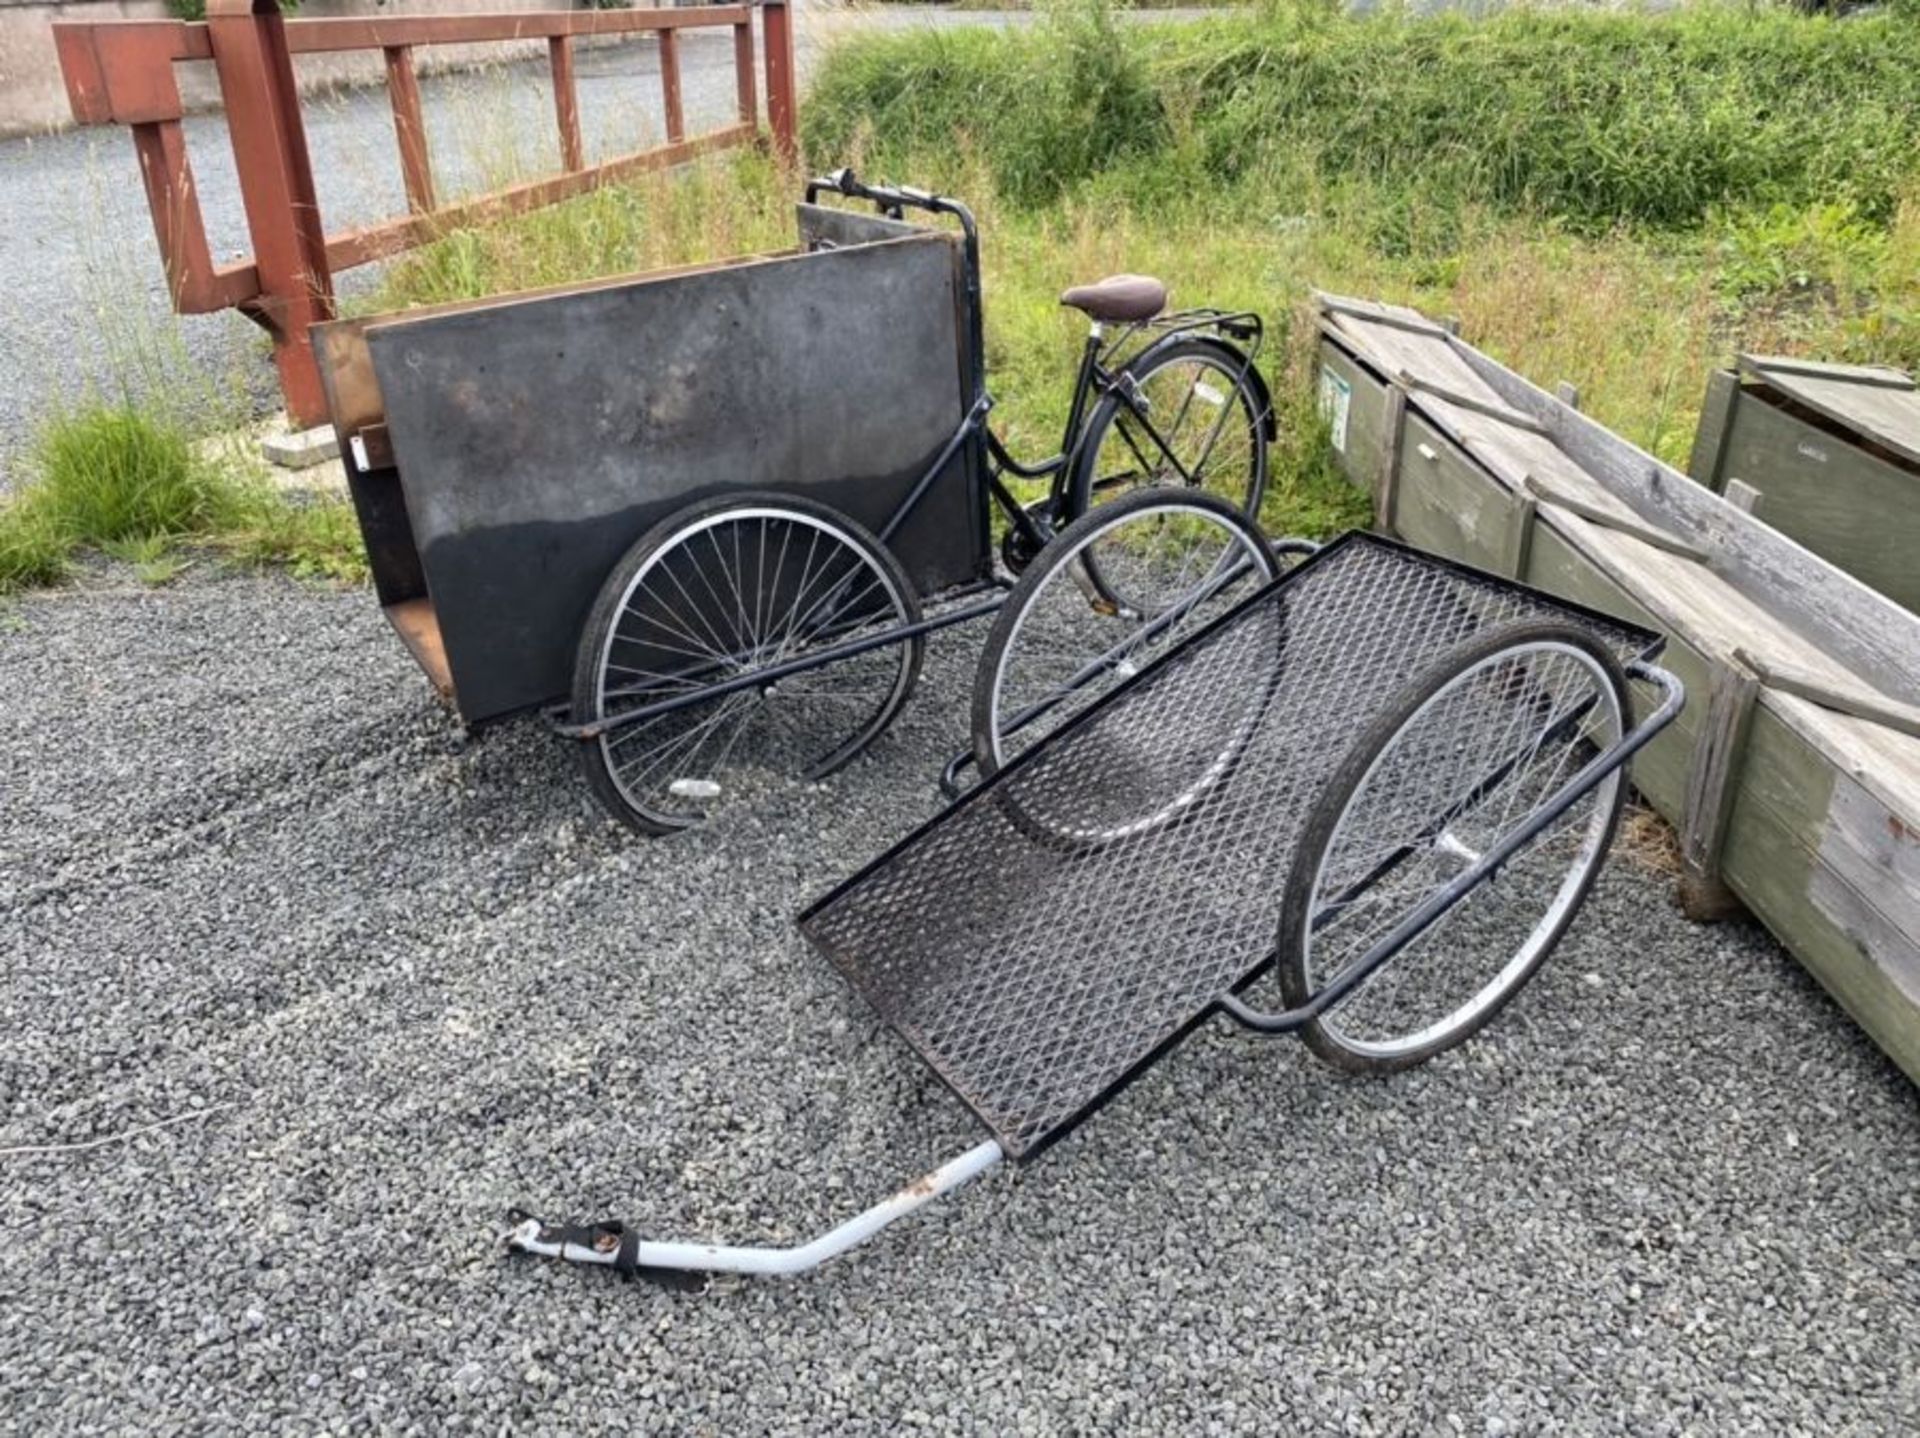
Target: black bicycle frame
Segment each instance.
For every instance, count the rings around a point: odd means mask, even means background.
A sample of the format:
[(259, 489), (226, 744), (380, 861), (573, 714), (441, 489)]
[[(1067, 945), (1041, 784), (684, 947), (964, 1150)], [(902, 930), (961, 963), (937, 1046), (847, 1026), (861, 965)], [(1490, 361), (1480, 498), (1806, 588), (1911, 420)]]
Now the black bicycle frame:
[[(1029, 464), (1013, 456), (986, 421), (993, 404), (986, 377), (980, 252), (977, 225), (969, 208), (959, 201), (911, 187), (872, 186), (859, 181), (850, 168), (809, 180), (805, 189), (806, 202), (813, 205), (824, 192), (872, 202), (889, 218), (900, 219), (908, 207), (956, 219), (963, 233), (969, 324), (971, 400), (968, 413), (927, 471), (877, 534), (884, 543), (906, 519), (953, 457), (970, 442), (976, 445), (972, 471), (983, 478), (987, 492), (1008, 522), (1036, 550), (1051, 537), (1051, 525), (1062, 516), (1067, 485), (1080, 458), (1085, 426), (1094, 398), (1121, 388), (1122, 367), (1110, 368), (1105, 358), (1120, 352), (1145, 323), (1128, 324), (1110, 341), (1097, 323), (1084, 342), (1059, 451), (1044, 461)], [(1158, 333), (1155, 346), (1204, 328), (1252, 343), (1234, 380), (1240, 384), (1254, 368), (1264, 327), (1257, 313), (1204, 310), (1188, 311), (1152, 324)], [(1025, 507), (1003, 482), (1002, 474), (1050, 482), (1047, 500), (1035, 508)], [(1193, 478), (1136, 402), (1129, 406), (1164, 458), (1190, 485)], [(1270, 404), (1258, 420), (1271, 429)]]

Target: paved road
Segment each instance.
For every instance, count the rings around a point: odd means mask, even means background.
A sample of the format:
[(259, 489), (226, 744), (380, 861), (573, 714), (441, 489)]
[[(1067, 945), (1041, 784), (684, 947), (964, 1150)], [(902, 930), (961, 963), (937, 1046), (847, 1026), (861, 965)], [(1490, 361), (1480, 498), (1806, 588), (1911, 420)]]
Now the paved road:
[[(32, 414), (47, 401), (111, 379), (113, 353), (150, 349), (156, 329), (171, 357), (223, 382), (238, 378), (264, 400), (274, 393), (260, 333), (234, 314), (189, 318), (174, 331), (130, 139), (119, 129), (97, 129), (0, 143), (0, 368), (0, 467), (29, 431)], [(485, 73), (430, 77), (421, 82), (436, 175), (445, 193), (489, 187), (480, 158), (509, 155), (529, 174), (558, 167), (558, 151), (543, 63)], [(323, 210), (330, 229), (375, 220), (405, 209), (385, 89), (372, 88), (309, 101), (304, 115)], [(583, 123), (589, 155), (614, 155), (662, 139), (656, 55), (650, 43), (584, 53), (577, 69)], [(185, 124), (212, 249), (224, 261), (250, 249), (222, 117), (206, 114)], [(886, 10), (801, 12), (797, 30), (803, 79), (834, 35), (877, 28), (1024, 23), (1030, 15), (904, 7)], [(727, 122), (735, 105), (731, 44), (726, 36), (693, 34), (683, 42), (683, 92), (689, 128), (695, 132)], [(370, 268), (341, 276), (344, 291), (373, 283)], [(162, 323), (128, 323), (127, 312)]]

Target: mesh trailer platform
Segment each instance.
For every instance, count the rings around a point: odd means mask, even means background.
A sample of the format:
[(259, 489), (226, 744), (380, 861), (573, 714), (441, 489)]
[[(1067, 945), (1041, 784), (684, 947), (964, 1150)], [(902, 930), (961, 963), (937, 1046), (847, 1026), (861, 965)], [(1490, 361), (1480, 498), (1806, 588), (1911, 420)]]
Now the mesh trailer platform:
[[(650, 1242), (621, 1224), (551, 1225), (521, 1215), (515, 1249), (657, 1275), (691, 1270), (778, 1273), (808, 1269), (1004, 1158), (1029, 1159), (1066, 1134), (1216, 1012), (1260, 1033), (1301, 1032), (1321, 1055), (1346, 1068), (1385, 1072), (1418, 1063), (1474, 1033), (1527, 981), (1568, 925), (1603, 862), (1618, 819), (1627, 761), (1679, 712), (1683, 690), (1652, 662), (1662, 642), (1652, 631), (1370, 535), (1340, 538), (1112, 691), (836, 888), (799, 918), (804, 934), (974, 1112), (993, 1137), (839, 1229), (792, 1250)], [(1629, 681), (1654, 690), (1635, 724)], [(1259, 1004), (1271, 984), (1280, 1005)]]

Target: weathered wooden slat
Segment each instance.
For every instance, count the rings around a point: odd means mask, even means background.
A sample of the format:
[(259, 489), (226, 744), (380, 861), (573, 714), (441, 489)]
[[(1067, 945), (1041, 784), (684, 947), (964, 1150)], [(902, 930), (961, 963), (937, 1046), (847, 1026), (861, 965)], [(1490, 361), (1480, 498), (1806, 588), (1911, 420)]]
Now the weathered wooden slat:
[(1712, 555), (1713, 571), (1775, 612), (1816, 647), (1902, 703), (1920, 703), (1920, 621), (1881, 594), (1732, 507), (1721, 498), (1645, 454), (1469, 346), (1457, 345), (1457, 351), (1508, 403), (1541, 419), (1570, 459), (1658, 527)]
[(1546, 426), (1529, 416), (1507, 407), (1452, 388), (1410, 371), (1402, 370), (1396, 377), (1404, 386), (1433, 396), (1459, 408), (1489, 417), (1514, 428), (1541, 435), (1549, 433)]
[(1743, 513), (1754, 513), (1761, 496), (1761, 491), (1744, 480), (1731, 477), (1727, 482), (1724, 493), (1728, 503)]
[(1629, 518), (1614, 510), (1582, 500), (1543, 483), (1534, 475), (1525, 476), (1524, 487), (1537, 501), (1556, 506), (1591, 522), (1629, 535), (1655, 548), (1698, 562), (1704, 562), (1707, 556), (1696, 547), (1685, 543), (1658, 529)]
[(1720, 490), (1722, 449), (1740, 387), (1737, 376), (1729, 370), (1716, 370), (1710, 377), (1689, 458), (1688, 474), (1697, 482), (1710, 489)]
[(1510, 551), (1506, 571), (1515, 580), (1524, 582), (1529, 563), (1535, 525), (1537, 520), (1537, 502), (1531, 495), (1521, 495), (1516, 501), (1514, 516), (1511, 532)]
[(1762, 688), (1754, 672), (1736, 658), (1715, 666), (1695, 747), (1679, 834), (1686, 874), (1681, 889), (1681, 904), (1691, 918), (1706, 921), (1730, 918), (1742, 908), (1720, 874), (1720, 861), (1753, 708)]
[(1364, 320), (1414, 333), (1444, 338), (1448, 332), (1441, 326), (1410, 311), (1400, 311), (1387, 306), (1335, 296), (1315, 290), (1313, 296), (1319, 310), (1336, 315), (1350, 315)]
[(1378, 458), (1383, 448), (1389, 421), (1389, 383), (1354, 358), (1346, 342), (1340, 339), (1325, 316), (1318, 319), (1323, 338), (1317, 350), (1322, 391), (1334, 391), (1343, 386), (1346, 393), (1346, 423), (1343, 444), (1336, 445), (1336, 456), (1348, 479), (1371, 495), (1378, 488)]
[(1752, 385), (1741, 389), (1723, 442), (1719, 466), (1722, 476), (1739, 476), (1766, 492), (1765, 519), (1768, 525), (1911, 611), (1920, 612), (1920, 467), (1905, 467), (1891, 455), (1832, 432), (1831, 426), (1810, 421), (1802, 410), (1780, 407), (1772, 390)]
[(1482, 569), (1499, 573), (1512, 559), (1518, 498), (1439, 432), (1425, 416), (1409, 413), (1404, 421), (1405, 433), (1399, 452), (1399, 476), (1394, 499), (1394, 531), (1416, 545), (1445, 553)]
[(1863, 1029), (1910, 1077), (1920, 1082), (1920, 887), (1912, 877), (1920, 867), (1920, 830), (1913, 815), (1893, 812), (1831, 764), (1764, 700), (1755, 709), (1740, 786), (1722, 854), (1722, 873), (1748, 906), (1773, 932), (1786, 936), (1796, 956)]
[[(1552, 521), (1549, 510), (1538, 515), (1530, 545), (1526, 582), (1546, 591), (1633, 622), (1671, 631), (1671, 626), (1636, 598), (1630, 590)], [(1689, 769), (1697, 740), (1699, 710), (1690, 702), (1676, 721), (1635, 758), (1632, 774), (1633, 785), (1665, 818), (1677, 824), (1683, 814)], [(1672, 638), (1660, 662), (1682, 680), (1691, 695), (1706, 692), (1711, 666), (1683, 637)], [(1644, 713), (1645, 701), (1636, 693), (1636, 713)]]
[(1783, 392), (1789, 399), (1822, 415), (1839, 429), (1857, 436), (1896, 458), (1910, 473), (1920, 468), (1920, 395), (1911, 390), (1771, 375), (1764, 387)]
[(1373, 486), (1376, 527), (1383, 533), (1396, 533), (1396, 480), (1405, 430), (1406, 392), (1397, 385), (1391, 385), (1387, 397), (1387, 408), (1379, 462)]
[(1741, 370), (1762, 377), (1773, 375), (1787, 375), (1841, 381), (1850, 384), (1910, 391), (1916, 389), (1916, 381), (1901, 370), (1885, 366), (1847, 365), (1774, 356), (1758, 356), (1743, 353), (1737, 357)]
[(1920, 738), (1920, 707), (1902, 704), (1858, 686), (1837, 684), (1823, 676), (1777, 661), (1736, 650), (1734, 657), (1754, 671), (1766, 685), (1829, 709), (1880, 725), (1911, 737)]

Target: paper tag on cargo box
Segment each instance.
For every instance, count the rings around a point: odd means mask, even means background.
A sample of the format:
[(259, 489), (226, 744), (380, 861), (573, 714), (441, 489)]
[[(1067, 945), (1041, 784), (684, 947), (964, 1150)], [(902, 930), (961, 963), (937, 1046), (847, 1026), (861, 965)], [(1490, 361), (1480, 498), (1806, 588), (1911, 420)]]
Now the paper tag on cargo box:
[(1350, 382), (1324, 365), (1320, 369), (1318, 387), (1318, 411), (1329, 423), (1331, 443), (1335, 451), (1344, 455), (1346, 451), (1351, 393)]

